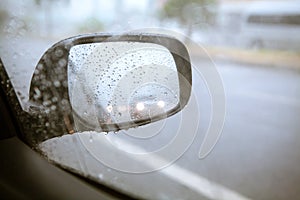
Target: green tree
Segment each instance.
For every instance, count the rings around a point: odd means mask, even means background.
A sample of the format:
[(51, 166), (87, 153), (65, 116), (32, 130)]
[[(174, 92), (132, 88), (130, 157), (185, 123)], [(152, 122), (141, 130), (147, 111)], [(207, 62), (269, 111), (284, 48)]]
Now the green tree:
[(91, 18), (88, 18), (80, 24), (78, 28), (80, 32), (84, 33), (99, 32), (104, 30), (104, 26), (102, 22), (98, 19), (94, 17), (89, 17)]
[(210, 25), (214, 23), (215, 16), (215, 12), (216, 0), (184, 0), (186, 1), (180, 0), (168, 0), (164, 6), (161, 13), (161, 16), (164, 20), (165, 18), (169, 19), (173, 19), (177, 20), (183, 25), (187, 26), (187, 28), (188, 32), (187, 33), (189, 37), (192, 33), (193, 25), (197, 24), (198, 25)]

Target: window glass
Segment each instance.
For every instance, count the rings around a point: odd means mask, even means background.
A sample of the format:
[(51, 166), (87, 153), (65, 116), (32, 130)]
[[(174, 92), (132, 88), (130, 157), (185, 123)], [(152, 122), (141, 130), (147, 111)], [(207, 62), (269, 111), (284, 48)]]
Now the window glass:
[[(27, 114), (35, 114), (37, 108), (29, 100), (30, 83), (38, 62), (44, 53), (56, 42), (76, 35), (106, 32), (119, 34), (137, 32), (166, 34), (181, 40), (187, 48), (192, 62), (193, 83), (190, 101), (181, 111), (170, 117), (143, 126), (115, 132), (89, 131), (85, 130), (45, 140), (34, 147), (50, 162), (95, 182), (140, 199), (299, 199), (300, 129), (299, 117), (300, 111), (300, 4), (298, 0), (279, 1), (209, 0), (85, 0), (0, 0), (0, 55), (22, 107)], [(74, 78), (68, 84), (70, 89), (69, 93), (74, 107), (82, 116), (102, 109), (89, 107), (89, 102), (84, 93), (80, 90), (81, 86), (92, 88), (93, 100), (101, 100), (105, 114), (114, 110), (109, 99), (112, 95), (107, 82), (116, 63), (111, 63), (112, 69), (96, 73), (86, 70), (86, 66), (96, 61), (87, 57), (92, 53), (91, 48), (104, 51), (100, 43), (71, 49), (69, 53), (69, 76)], [(159, 87), (155, 84), (136, 87), (141, 95), (153, 90), (162, 96), (169, 92), (165, 99), (151, 99), (142, 104), (135, 93), (130, 93), (133, 109), (144, 110), (146, 103), (157, 106), (151, 112), (158, 112), (157, 108), (171, 109), (179, 102), (178, 97), (181, 92), (178, 83), (179, 78), (171, 54), (165, 48), (158, 45), (143, 45), (142, 56), (144, 64), (156, 62), (156, 68), (144, 68), (154, 82), (156, 74), (167, 87)], [(115, 49), (119, 52), (129, 51), (128, 57), (114, 57), (115, 61), (126, 63), (125, 59), (134, 54), (129, 47)], [(135, 82), (136, 86), (140, 86), (132, 75), (119, 91), (126, 93), (127, 84)], [(106, 97), (95, 97), (99, 85), (106, 90)], [(106, 77), (104, 85), (97, 84), (95, 80), (99, 73)], [(78, 86), (78, 70), (85, 79)], [(75, 62), (83, 54), (88, 62)], [(159, 63), (162, 59), (169, 67), (162, 69)], [(118, 75), (127, 74), (122, 66)], [(113, 118), (121, 121), (118, 111)], [(137, 117), (134, 111), (126, 118)], [(134, 48), (140, 48), (140, 43), (133, 43)], [(43, 124), (47, 126), (57, 123), (52, 121)], [(95, 126), (99, 119), (92, 118)], [(32, 138), (40, 137), (32, 132)], [(111, 53), (105, 56), (111, 59)], [(26, 122), (26, 128), (32, 125)], [(81, 111), (87, 108), (88, 112)], [(145, 115), (149, 115), (148, 109)]]
[(249, 17), (248, 22), (250, 23), (267, 24), (288, 25), (300, 25), (300, 15), (273, 15), (275, 16), (269, 15), (253, 15)]

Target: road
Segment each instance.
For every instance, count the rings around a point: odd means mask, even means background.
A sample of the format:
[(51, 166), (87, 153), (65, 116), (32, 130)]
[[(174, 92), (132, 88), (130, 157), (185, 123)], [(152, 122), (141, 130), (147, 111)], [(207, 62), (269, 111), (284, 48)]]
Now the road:
[[(230, 188), (244, 195), (253, 199), (300, 199), (299, 187), (300, 181), (300, 171), (298, 167), (300, 160), (300, 127), (299, 123), (300, 107), (300, 74), (295, 72), (282, 69), (277, 69), (228, 63), (217, 63), (219, 70), (224, 82), (227, 100), (226, 104), (227, 112), (226, 120), (221, 138), (210, 155), (203, 160), (197, 161), (193, 165), (186, 161), (182, 160), (183, 166), (188, 167), (193, 171), (207, 178)], [(189, 152), (192, 154), (193, 150)]]
[[(209, 93), (205, 89), (205, 85), (200, 75), (195, 75), (196, 79), (193, 86), (199, 110), (198, 128), (195, 138), (189, 147), (178, 160), (168, 167), (154, 172), (135, 174), (121, 172), (106, 166), (100, 162), (99, 156), (105, 155), (114, 159), (117, 164), (124, 158), (123, 166), (139, 166), (140, 163), (133, 158), (122, 157), (115, 152), (105, 151), (98, 145), (106, 145), (110, 143), (103, 143), (103, 137), (109, 138), (109, 141), (119, 148), (130, 153), (137, 152), (153, 151), (164, 145), (174, 136), (174, 132), (178, 127), (178, 119), (182, 116), (188, 116), (188, 112), (184, 111), (180, 114), (163, 122), (156, 127), (150, 125), (145, 128), (140, 128), (122, 132), (127, 134), (100, 134), (86, 134), (70, 135), (45, 142), (42, 147), (47, 153), (49, 158), (96, 180), (122, 190), (136, 195), (154, 199), (268, 199), (272, 200), (281, 199), (300, 199), (299, 187), (300, 183), (300, 125), (299, 121), (300, 111), (300, 72), (285, 69), (233, 63), (216, 60), (216, 65), (224, 84), (226, 99), (226, 117), (221, 137), (212, 152), (203, 159), (199, 159), (198, 155), (210, 117)], [(34, 67), (26, 68), (27, 63), (38, 60), (36, 58), (20, 61), (10, 61), (8, 56), (2, 60), (10, 67), (13, 62), (23, 70), (28, 69), (24, 84), (19, 82), (18, 87), (26, 97), (31, 76), (29, 72)], [(146, 132), (145, 130), (156, 130), (157, 133), (164, 132), (165, 134), (157, 139), (153, 136), (148, 141), (137, 137), (138, 144), (132, 144), (131, 138), (128, 144), (122, 143), (123, 138), (129, 138)], [(194, 62), (196, 70), (207, 64), (199, 59)], [(141, 165), (146, 166), (152, 165), (152, 161), (161, 162), (160, 158), (155, 157)], [(39, 47), (40, 52), (49, 45), (44, 44)], [(188, 120), (192, 125), (196, 118), (192, 117)], [(13, 81), (20, 81), (17, 76), (18, 72)], [(163, 127), (163, 129), (154, 129), (158, 127)], [(10, 68), (9, 73), (15, 69)]]

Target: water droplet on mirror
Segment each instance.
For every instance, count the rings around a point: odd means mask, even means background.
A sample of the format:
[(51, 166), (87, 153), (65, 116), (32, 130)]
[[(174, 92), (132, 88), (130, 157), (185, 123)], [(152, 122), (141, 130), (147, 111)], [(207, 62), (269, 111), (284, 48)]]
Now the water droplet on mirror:
[(60, 87), (61, 83), (58, 81), (54, 81), (53, 83), (55, 87)]
[(103, 178), (103, 174), (98, 174), (98, 178), (102, 180)]
[(63, 50), (62, 49), (58, 49), (55, 51), (55, 55), (58, 57), (62, 57), (63, 55)]

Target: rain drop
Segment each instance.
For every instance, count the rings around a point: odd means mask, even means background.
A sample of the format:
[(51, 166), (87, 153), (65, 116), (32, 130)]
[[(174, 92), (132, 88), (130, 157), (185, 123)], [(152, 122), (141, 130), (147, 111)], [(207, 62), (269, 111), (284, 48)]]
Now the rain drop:
[(103, 178), (103, 174), (98, 174), (98, 178), (102, 180)]
[(93, 142), (93, 138), (92, 133), (90, 133), (89, 140), (90, 144), (91, 143)]

